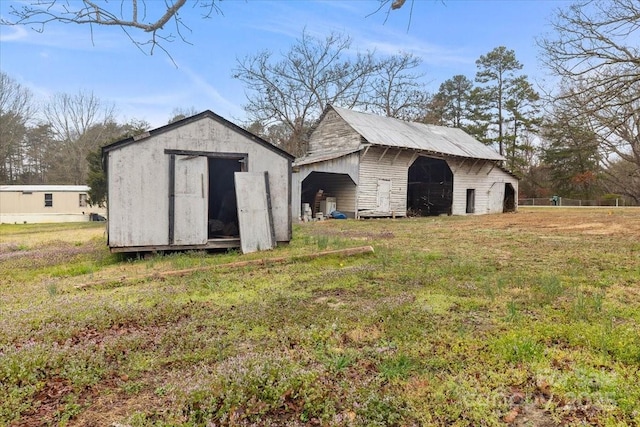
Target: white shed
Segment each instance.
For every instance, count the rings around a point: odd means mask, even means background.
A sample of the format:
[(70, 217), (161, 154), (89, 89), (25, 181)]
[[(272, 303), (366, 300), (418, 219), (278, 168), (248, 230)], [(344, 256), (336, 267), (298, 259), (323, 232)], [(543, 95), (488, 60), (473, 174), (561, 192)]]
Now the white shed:
[(504, 157), (459, 129), (411, 122), (329, 106), (324, 112), (310, 137), (308, 154), (293, 163), (293, 217), (302, 217), (301, 206), (308, 204), (314, 215), (328, 205), (350, 217), (403, 216), (413, 213), (421, 215), (453, 214), (457, 215), (499, 213), (517, 210), (518, 178), (503, 167)]
[(244, 252), (273, 248), (277, 242), (288, 242), (291, 238), (291, 155), (210, 111), (205, 112), (103, 147), (102, 153), (108, 182), (108, 244), (112, 252), (130, 252), (167, 250), (226, 248), (241, 247)]

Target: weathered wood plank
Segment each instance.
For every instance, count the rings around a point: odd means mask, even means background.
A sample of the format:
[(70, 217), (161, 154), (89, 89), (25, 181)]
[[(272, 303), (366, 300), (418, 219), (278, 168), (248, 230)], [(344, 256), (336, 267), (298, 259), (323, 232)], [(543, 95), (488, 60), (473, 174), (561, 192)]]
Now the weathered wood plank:
[(265, 172), (252, 173), (248, 172), (237, 172), (234, 174), (235, 180), (236, 194), (241, 245), (242, 252), (247, 253), (272, 249), (275, 245), (273, 225), (271, 213), (267, 179), (269, 175)]

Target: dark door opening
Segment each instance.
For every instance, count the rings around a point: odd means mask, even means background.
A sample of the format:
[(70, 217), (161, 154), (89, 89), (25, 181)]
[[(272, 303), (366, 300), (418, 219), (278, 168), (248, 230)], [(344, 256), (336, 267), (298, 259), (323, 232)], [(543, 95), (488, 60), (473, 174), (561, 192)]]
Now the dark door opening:
[(208, 210), (208, 239), (220, 238), (239, 237), (238, 216), (236, 198), (234, 178), (234, 173), (242, 171), (242, 166), (241, 159), (237, 158), (224, 158), (208, 157), (208, 164), (209, 186)]
[(471, 214), (475, 213), (475, 189), (467, 189), (466, 194), (466, 213)]
[(409, 215), (428, 216), (446, 214), (450, 215), (452, 211), (453, 191), (453, 174), (445, 160), (421, 156), (409, 167), (408, 174), (407, 205)]
[(511, 183), (505, 183), (505, 188), (503, 208), (503, 212), (515, 212), (515, 190)]

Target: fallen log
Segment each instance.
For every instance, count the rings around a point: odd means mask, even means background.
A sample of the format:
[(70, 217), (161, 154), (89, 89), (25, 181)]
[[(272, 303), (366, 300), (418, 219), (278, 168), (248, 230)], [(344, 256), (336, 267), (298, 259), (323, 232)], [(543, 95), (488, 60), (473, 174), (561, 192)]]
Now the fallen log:
[(264, 266), (276, 264), (282, 264), (299, 261), (304, 261), (326, 256), (352, 256), (362, 254), (374, 253), (374, 249), (371, 245), (358, 247), (323, 251), (309, 254), (281, 257), (266, 258), (234, 262), (230, 263), (197, 267), (179, 270), (173, 270), (157, 272), (145, 275), (107, 279), (76, 285), (75, 289), (83, 289), (102, 286), (114, 283), (123, 284), (151, 279), (157, 279), (161, 280), (170, 277), (180, 277), (199, 272), (220, 269), (225, 269), (240, 268), (248, 266)]

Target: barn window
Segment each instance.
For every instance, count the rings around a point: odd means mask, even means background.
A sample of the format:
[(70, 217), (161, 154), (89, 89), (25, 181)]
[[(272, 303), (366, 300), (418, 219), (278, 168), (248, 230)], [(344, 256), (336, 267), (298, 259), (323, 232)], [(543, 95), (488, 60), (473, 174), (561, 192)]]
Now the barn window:
[(47, 207), (52, 207), (53, 205), (53, 194), (51, 193), (45, 193), (44, 196), (44, 206)]
[(79, 195), (79, 207), (86, 207), (87, 205), (87, 194), (82, 193), (80, 194)]

